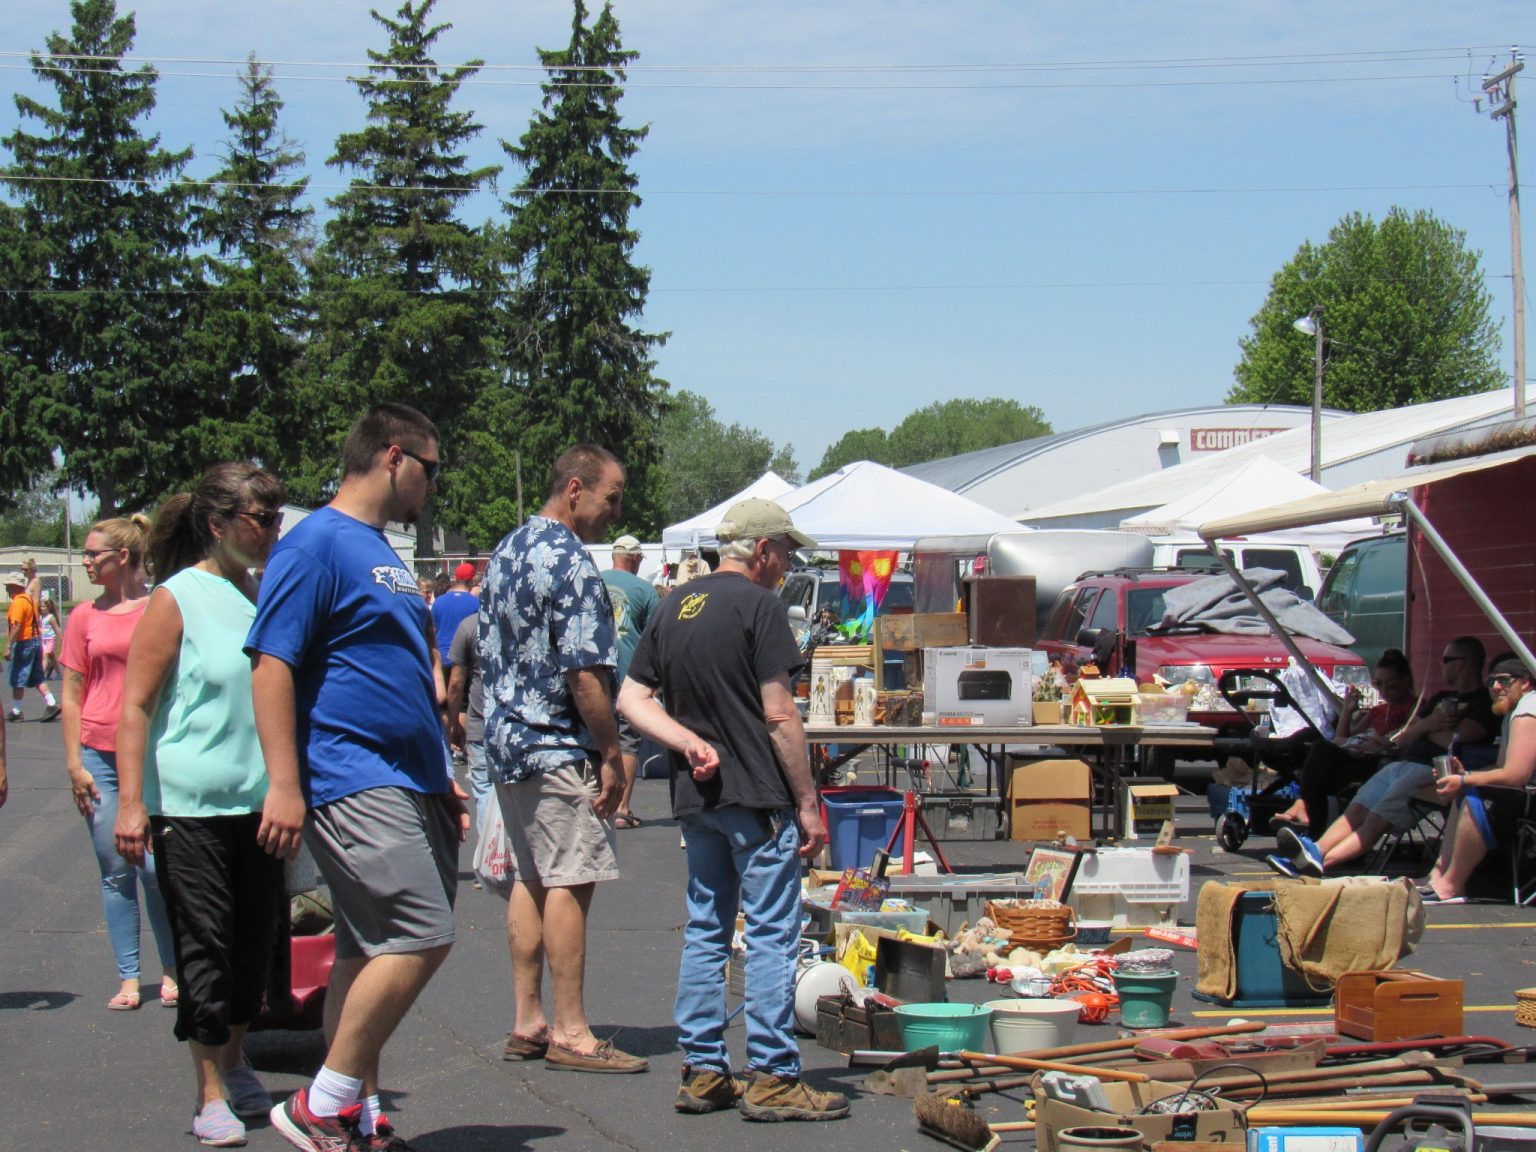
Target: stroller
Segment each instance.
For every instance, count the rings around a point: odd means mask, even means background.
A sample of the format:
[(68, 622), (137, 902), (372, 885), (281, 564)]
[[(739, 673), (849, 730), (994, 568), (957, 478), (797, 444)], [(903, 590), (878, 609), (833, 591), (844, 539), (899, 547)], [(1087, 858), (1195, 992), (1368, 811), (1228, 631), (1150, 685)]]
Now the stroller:
[(1279, 738), (1255, 729), (1250, 734), (1250, 761), (1256, 769), (1266, 765), (1277, 773), (1276, 779), (1259, 790), (1252, 785), (1231, 788), (1224, 810), (1216, 817), (1215, 832), (1218, 844), (1227, 851), (1238, 851), (1253, 831), (1265, 836), (1271, 832), (1271, 817), (1293, 804), (1300, 791), (1298, 778), (1312, 743), (1327, 738), (1307, 712), (1298, 705), (1282, 678), (1290, 669), (1229, 670), (1223, 674), (1217, 688), (1225, 700), (1239, 712), (1245, 712), (1254, 701), (1267, 700), (1270, 709), (1287, 708), (1304, 723), (1299, 730)]

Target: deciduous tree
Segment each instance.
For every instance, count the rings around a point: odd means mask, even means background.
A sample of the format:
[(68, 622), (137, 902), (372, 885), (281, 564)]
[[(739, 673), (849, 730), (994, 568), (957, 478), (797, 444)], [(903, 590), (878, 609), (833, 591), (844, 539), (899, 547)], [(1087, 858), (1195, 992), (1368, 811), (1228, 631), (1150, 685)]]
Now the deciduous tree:
[(826, 475), (856, 460), (868, 460), (898, 468), (1048, 434), (1053, 430), (1038, 407), (1020, 405), (1016, 400), (999, 398), (973, 399), (958, 398), (934, 403), (910, 413), (889, 434), (878, 428), (852, 430), (829, 448), (810, 479)]
[(1477, 253), (1465, 248), (1465, 234), (1428, 213), (1393, 208), (1380, 223), (1356, 212), (1341, 219), (1321, 246), (1306, 242), (1272, 280), (1269, 295), (1250, 323), (1252, 332), (1240, 340), (1243, 356), (1233, 371), (1236, 383), (1226, 396), (1229, 403), (1311, 404), (1314, 385), (1314, 341), (1293, 328), (1294, 321), (1321, 307), (1326, 345), (1324, 404), (1360, 413), (1487, 391), (1505, 384), (1497, 364), (1499, 342)]
[(716, 417), (713, 407), (702, 397), (684, 389), (672, 397), (658, 427), (661, 464), (658, 478), (665, 524), (682, 521), (728, 498), (771, 470), (790, 483), (798, 483), (798, 470), (790, 443), (777, 449), (770, 438), (738, 423), (726, 425)]

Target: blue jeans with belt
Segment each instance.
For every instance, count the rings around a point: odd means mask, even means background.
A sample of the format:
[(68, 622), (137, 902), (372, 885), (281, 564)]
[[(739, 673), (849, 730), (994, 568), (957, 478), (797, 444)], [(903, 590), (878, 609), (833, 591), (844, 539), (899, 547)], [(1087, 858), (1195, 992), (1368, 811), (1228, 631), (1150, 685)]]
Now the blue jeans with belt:
[(738, 908), (745, 918), (747, 1068), (789, 1078), (800, 1074), (800, 1053), (793, 1031), (793, 1010), (801, 909), (798, 829), (792, 810), (759, 810), (731, 806), (679, 817), (686, 844), (688, 868), (687, 917), (675, 1010), (681, 1045), (687, 1065), (729, 1072), (729, 1056), (726, 1044), (726, 968)]
[(136, 868), (117, 852), (115, 845), (115, 826), (120, 802), (115, 752), (105, 752), (85, 746), (81, 748), (83, 765), (93, 778), (100, 797), (87, 821), (99, 868), (105, 922), (121, 980), (140, 978), (140, 922), (139, 887), (142, 882), (145, 906), (163, 970), (169, 974), (175, 971), (174, 945), (166, 910), (156, 879), (152, 855), (147, 850), (144, 867)]

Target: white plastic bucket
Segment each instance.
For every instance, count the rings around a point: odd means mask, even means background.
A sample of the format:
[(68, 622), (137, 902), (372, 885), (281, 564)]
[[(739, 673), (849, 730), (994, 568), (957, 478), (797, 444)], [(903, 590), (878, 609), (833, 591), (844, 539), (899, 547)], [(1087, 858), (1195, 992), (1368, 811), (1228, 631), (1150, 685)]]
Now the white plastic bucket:
[(989, 1002), (985, 1005), (993, 1010), (992, 1023), (993, 1051), (1001, 1055), (1024, 1054), (1040, 1049), (1067, 1045), (1074, 1042), (1081, 1004), (1071, 1000), (1029, 999), (1002, 999)]
[(824, 995), (837, 995), (845, 981), (851, 988), (855, 982), (849, 970), (840, 964), (828, 961), (816, 961), (799, 967), (796, 975), (794, 998), (794, 1014), (797, 1028), (806, 1035), (815, 1037), (817, 1029), (817, 999)]

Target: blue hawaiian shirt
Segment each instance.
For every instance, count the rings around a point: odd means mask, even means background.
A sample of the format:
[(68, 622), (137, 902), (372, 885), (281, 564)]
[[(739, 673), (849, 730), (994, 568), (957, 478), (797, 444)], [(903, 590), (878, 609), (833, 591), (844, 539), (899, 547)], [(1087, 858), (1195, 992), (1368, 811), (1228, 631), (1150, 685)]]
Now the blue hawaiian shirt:
[(617, 637), (610, 600), (598, 570), (579, 538), (565, 524), (535, 515), (499, 543), (485, 570), (479, 633), (479, 656), (482, 664), (485, 713), (484, 747), (490, 770), (502, 782), (516, 781), (596, 756), (595, 744), (575, 705), (565, 678), (566, 672), (603, 666), (611, 669), (617, 664)]

